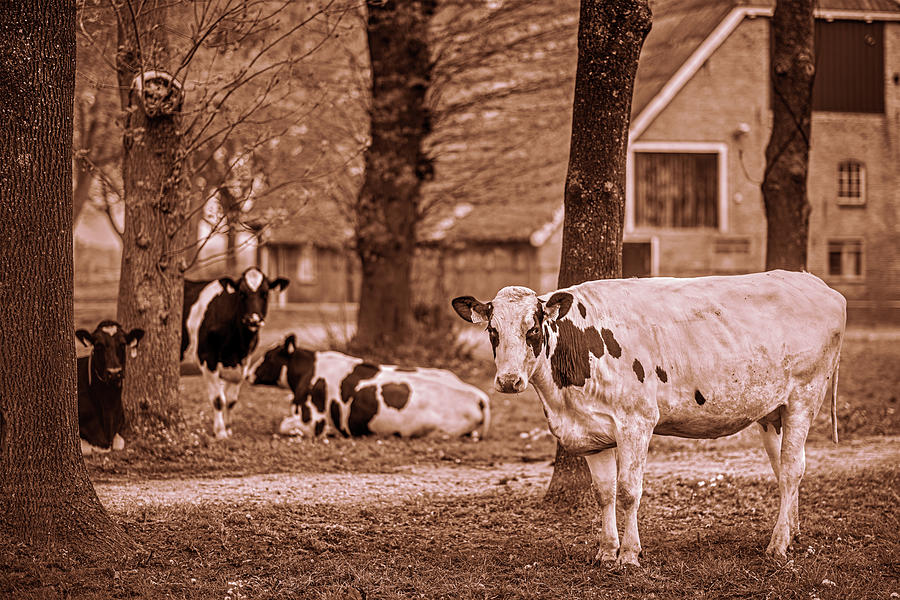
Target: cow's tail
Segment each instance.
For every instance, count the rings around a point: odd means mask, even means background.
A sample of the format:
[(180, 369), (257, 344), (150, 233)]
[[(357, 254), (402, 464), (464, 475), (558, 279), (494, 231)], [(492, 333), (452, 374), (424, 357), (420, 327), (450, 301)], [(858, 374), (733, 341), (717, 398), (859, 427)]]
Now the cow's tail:
[(477, 430), (479, 431), (480, 439), (484, 440), (487, 436), (490, 428), (491, 415), (490, 406), (490, 397), (486, 394), (484, 394), (480, 399), (479, 404), (482, 414), (482, 420)]
[(833, 443), (838, 444), (837, 409), (837, 390), (838, 382), (839, 360), (835, 365), (831, 380), (831, 389), (830, 387), (831, 402), (832, 439)]

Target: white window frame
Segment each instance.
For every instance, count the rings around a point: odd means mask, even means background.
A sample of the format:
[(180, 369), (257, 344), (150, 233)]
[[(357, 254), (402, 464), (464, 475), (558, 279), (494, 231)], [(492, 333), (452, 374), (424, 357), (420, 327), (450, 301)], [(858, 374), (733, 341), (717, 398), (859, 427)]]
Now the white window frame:
[(623, 234), (623, 243), (650, 243), (650, 277), (659, 277), (660, 256), (659, 249), (659, 237), (655, 235), (633, 235)]
[[(865, 240), (860, 237), (838, 237), (826, 239), (825, 273), (828, 280), (832, 281), (849, 283), (856, 282), (861, 282), (865, 280), (866, 274), (865, 264), (866, 254)], [(852, 243), (858, 244), (860, 252), (860, 269), (859, 274), (846, 274), (844, 267), (846, 260), (846, 255), (843, 249), (843, 244)], [(841, 258), (842, 262), (842, 274), (832, 274), (830, 271), (830, 260), (831, 244), (842, 244)]]
[[(865, 206), (867, 202), (866, 194), (867, 190), (867, 177), (866, 166), (864, 162), (856, 159), (846, 159), (840, 161), (837, 165), (836, 174), (837, 172), (837, 188), (835, 195), (837, 204), (843, 206)], [(851, 164), (858, 165), (859, 169), (860, 187), (860, 196), (857, 198), (840, 196), (840, 190), (841, 168), (845, 165)]]
[(635, 188), (634, 171), (634, 152), (675, 153), (679, 154), (696, 153), (708, 154), (713, 153), (718, 154), (718, 173), (719, 177), (718, 186), (718, 231), (724, 233), (729, 231), (728, 207), (728, 144), (721, 142), (661, 142), (639, 141), (631, 143), (628, 149), (626, 160), (625, 233), (645, 231), (658, 231), (662, 229), (669, 231), (677, 231), (688, 230), (683, 228), (636, 227), (634, 199)]
[(297, 283), (301, 285), (316, 285), (318, 278), (318, 251), (313, 243), (300, 244), (297, 248), (297, 263), (295, 273)]

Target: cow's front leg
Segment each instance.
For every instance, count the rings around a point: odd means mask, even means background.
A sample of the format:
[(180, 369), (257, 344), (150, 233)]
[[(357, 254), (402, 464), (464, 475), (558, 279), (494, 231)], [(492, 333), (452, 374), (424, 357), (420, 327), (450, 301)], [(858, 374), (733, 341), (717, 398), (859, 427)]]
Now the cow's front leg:
[(611, 448), (585, 457), (591, 472), (593, 483), (601, 509), (601, 516), (602, 520), (599, 550), (594, 560), (601, 562), (616, 561), (619, 547), (619, 540), (616, 521), (616, 481), (617, 477), (616, 454), (616, 448)]
[(237, 402), (242, 381), (233, 382), (228, 380), (224, 385), (224, 392), (226, 400), (224, 415), (224, 422), (226, 429), (226, 433), (229, 438), (232, 434), (232, 412)]
[(208, 397), (213, 406), (213, 431), (217, 439), (226, 439), (228, 436), (224, 413), (227, 405), (227, 401), (224, 388), (224, 382), (219, 375), (218, 371), (211, 371), (204, 366), (201, 369), (207, 389)]
[(635, 428), (623, 428), (617, 435), (618, 457), (618, 500), (623, 510), (625, 523), (621, 546), (616, 564), (639, 566), (639, 556), (642, 550), (639, 537), (637, 516), (642, 492), (643, 475), (652, 429)]

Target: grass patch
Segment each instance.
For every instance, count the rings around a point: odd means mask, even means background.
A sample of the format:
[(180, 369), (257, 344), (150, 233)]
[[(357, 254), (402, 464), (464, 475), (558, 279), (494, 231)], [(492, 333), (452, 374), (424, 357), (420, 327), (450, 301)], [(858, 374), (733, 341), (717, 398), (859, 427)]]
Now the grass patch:
[[(858, 471), (851, 475), (809, 474), (801, 490), (802, 535), (785, 564), (769, 560), (763, 554), (777, 507), (773, 481), (733, 477), (684, 501), (693, 484), (674, 477), (649, 481), (640, 516), (644, 552), (642, 569), (619, 570), (590, 564), (596, 551), (599, 522), (587, 512), (570, 515), (545, 511), (537, 494), (496, 487), (474, 497), (424, 497), (413, 502), (384, 507), (313, 505), (208, 504), (128, 510), (115, 515), (148, 552), (130, 563), (86, 566), (69, 564), (63, 556), (51, 564), (36, 565), (9, 548), (1, 550), (0, 597), (19, 598), (314, 598), (423, 598), (472, 599), (499, 598), (821, 598), (886, 598), (899, 590), (900, 543), (897, 492), (900, 487), (900, 468), (891, 464), (874, 471)], [(673, 509), (673, 493), (681, 497)]]

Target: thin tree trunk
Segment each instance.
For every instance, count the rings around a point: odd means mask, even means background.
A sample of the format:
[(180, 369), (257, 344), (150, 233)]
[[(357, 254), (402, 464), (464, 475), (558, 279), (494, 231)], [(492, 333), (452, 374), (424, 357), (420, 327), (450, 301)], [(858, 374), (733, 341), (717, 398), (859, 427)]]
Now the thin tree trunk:
[(134, 547), (122, 530), (110, 519), (95, 494), (79, 450), (74, 344), (72, 226), (72, 136), (75, 62), (75, 4), (58, 1), (41, 3), (8, 3), (0, 13), (0, 166), (0, 308), (0, 436), (0, 547), (11, 548), (13, 542), (24, 542), (42, 550), (63, 549), (71, 556), (121, 555)]
[(815, 72), (813, 0), (777, 0), (773, 19), (774, 44), (772, 62), (773, 110), (773, 124), (771, 136), (766, 151), (766, 168), (762, 187), (767, 223), (766, 269), (806, 270), (810, 206), (807, 197), (807, 182), (811, 125), (812, 93)]
[[(180, 403), (178, 392), (185, 253), (189, 238), (186, 200), (183, 195), (181, 134), (179, 130), (180, 104), (163, 103), (158, 112), (147, 111), (133, 85), (136, 76), (143, 72), (165, 70), (169, 59), (165, 31), (166, 10), (164, 0), (152, 0), (127, 7), (124, 1), (118, 8), (119, 49), (117, 63), (122, 109), (126, 113), (124, 138), (123, 177), (125, 200), (125, 224), (118, 303), (118, 319), (128, 329), (140, 326), (146, 332), (136, 357), (130, 360), (122, 393), (127, 426), (132, 431), (151, 431), (170, 426), (180, 418)], [(130, 19), (131, 10), (136, 12), (136, 19)]]
[(411, 320), (411, 269), (416, 240), (421, 183), (432, 176), (432, 163), (423, 150), (424, 139), (431, 131), (431, 114), (424, 101), (433, 74), (427, 39), (430, 20), (436, 8), (436, 0), (416, 0), (408, 2), (368, 2), (368, 42), (372, 67), (371, 145), (365, 155), (365, 179), (357, 203), (356, 248), (361, 262), (362, 278), (355, 346), (362, 348), (375, 348), (390, 340), (393, 345), (401, 344), (409, 338)]
[[(582, 0), (578, 36), (578, 58), (573, 108), (572, 135), (564, 201), (565, 207), (561, 262), (558, 286), (563, 287), (590, 280), (620, 277), (624, 218), (626, 153), (633, 87), (640, 51), (651, 24), (651, 13), (646, 0)], [(590, 476), (584, 459), (570, 454), (558, 443), (553, 475), (545, 497), (546, 502), (559, 507), (579, 506), (591, 490)]]

